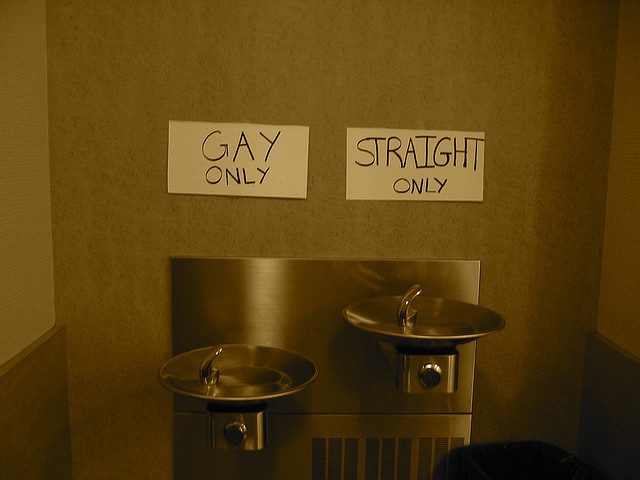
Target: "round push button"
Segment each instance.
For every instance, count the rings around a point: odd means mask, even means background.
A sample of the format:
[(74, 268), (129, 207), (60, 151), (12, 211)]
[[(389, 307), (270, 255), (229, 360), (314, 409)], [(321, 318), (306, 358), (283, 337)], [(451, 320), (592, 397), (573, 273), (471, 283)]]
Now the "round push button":
[(232, 422), (226, 426), (223, 433), (224, 437), (230, 444), (237, 445), (243, 442), (246, 438), (247, 429), (244, 423), (240, 422)]
[(436, 364), (423, 364), (420, 368), (418, 372), (418, 378), (420, 382), (424, 387), (429, 388), (433, 388), (440, 384), (442, 377), (442, 371), (440, 366)]

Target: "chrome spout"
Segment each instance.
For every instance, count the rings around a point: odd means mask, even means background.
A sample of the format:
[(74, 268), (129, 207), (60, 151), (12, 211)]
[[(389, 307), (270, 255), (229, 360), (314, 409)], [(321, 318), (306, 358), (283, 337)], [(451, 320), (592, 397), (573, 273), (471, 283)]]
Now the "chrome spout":
[(202, 384), (207, 385), (215, 384), (219, 381), (220, 369), (213, 365), (214, 361), (221, 352), (222, 354), (223, 348), (220, 344), (213, 347), (201, 363), (199, 377)]
[(416, 284), (411, 287), (403, 296), (398, 305), (397, 314), (397, 321), (399, 326), (404, 327), (409, 327), (414, 325), (417, 315), (417, 311), (411, 307), (411, 303), (416, 297), (422, 293), (422, 287)]

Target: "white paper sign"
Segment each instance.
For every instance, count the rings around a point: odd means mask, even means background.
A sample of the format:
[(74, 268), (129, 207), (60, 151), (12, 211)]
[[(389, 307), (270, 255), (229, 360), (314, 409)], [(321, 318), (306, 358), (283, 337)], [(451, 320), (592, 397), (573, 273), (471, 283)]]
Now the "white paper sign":
[(473, 132), (408, 130), (373, 128), (347, 128), (346, 198), (350, 200), (408, 200), (431, 201), (483, 201), (484, 145), (484, 133)]
[(223, 195), (265, 197), (306, 198), (308, 158), (308, 126), (284, 126), (232, 123), (215, 123), (180, 121), (169, 121), (168, 159), (168, 193)]

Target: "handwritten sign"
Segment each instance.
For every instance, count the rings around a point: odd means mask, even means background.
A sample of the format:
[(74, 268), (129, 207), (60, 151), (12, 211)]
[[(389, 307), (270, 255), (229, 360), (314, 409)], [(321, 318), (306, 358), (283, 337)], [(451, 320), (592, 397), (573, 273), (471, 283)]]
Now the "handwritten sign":
[(346, 198), (350, 200), (408, 200), (431, 201), (483, 201), (484, 145), (484, 133), (473, 132), (407, 130), (373, 128), (347, 128), (347, 157)]
[(308, 158), (308, 126), (282, 126), (234, 123), (218, 123), (169, 121), (168, 161), (168, 193), (296, 198), (306, 198)]

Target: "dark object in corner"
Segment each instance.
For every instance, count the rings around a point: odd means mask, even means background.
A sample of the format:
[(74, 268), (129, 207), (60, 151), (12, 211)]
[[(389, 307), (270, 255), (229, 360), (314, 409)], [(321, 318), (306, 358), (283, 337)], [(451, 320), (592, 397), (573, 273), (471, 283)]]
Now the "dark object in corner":
[(462, 448), (455, 454), (461, 464), (463, 480), (607, 480), (604, 476), (596, 469), (584, 463), (575, 456), (554, 445), (542, 442), (529, 441), (474, 445)]

